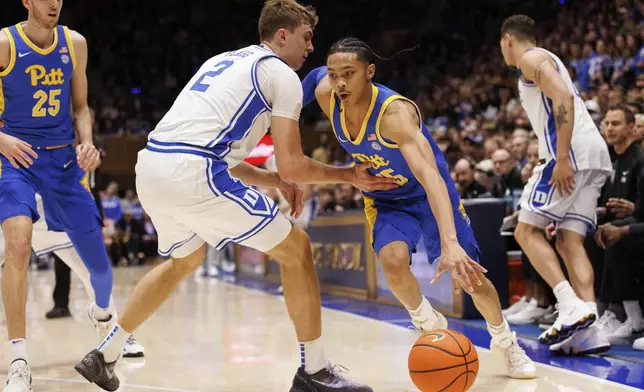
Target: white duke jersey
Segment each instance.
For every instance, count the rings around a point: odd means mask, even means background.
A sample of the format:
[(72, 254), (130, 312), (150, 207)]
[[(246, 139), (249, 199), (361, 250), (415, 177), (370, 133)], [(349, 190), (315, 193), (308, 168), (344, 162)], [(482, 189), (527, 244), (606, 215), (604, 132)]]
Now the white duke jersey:
[(228, 167), (234, 167), (245, 159), (269, 129), (272, 115), (299, 120), (303, 96), (301, 82), (296, 73), (272, 51), (260, 45), (253, 45), (239, 50), (223, 53), (206, 61), (181, 92), (170, 109), (149, 136), (148, 150), (168, 152), (188, 149), (209, 158), (225, 161)]
[[(574, 124), (569, 155), (575, 171), (593, 169), (612, 172), (612, 164), (607, 146), (585, 106), (584, 102), (576, 88), (565, 66), (557, 56), (543, 48), (533, 48), (548, 54), (556, 63), (558, 72), (574, 98)], [(519, 68), (519, 83), (518, 87), (521, 103), (526, 112), (535, 133), (538, 137), (540, 158), (546, 162), (556, 159), (557, 153), (557, 134), (553, 104), (552, 100), (546, 96), (536, 84), (524, 80)]]

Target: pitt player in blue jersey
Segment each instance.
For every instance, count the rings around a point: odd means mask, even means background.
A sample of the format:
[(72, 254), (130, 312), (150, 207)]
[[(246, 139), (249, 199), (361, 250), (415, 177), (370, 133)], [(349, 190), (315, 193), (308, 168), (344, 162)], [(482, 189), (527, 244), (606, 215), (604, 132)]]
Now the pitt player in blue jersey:
[(375, 72), (375, 55), (368, 45), (354, 38), (345, 38), (333, 45), (329, 51), (327, 66), (312, 71), (303, 82), (305, 103), (315, 99), (330, 120), (337, 139), (356, 163), (369, 162), (371, 174), (396, 179), (400, 187), (387, 191), (364, 192), (366, 214), (372, 229), (372, 245), (384, 269), (390, 289), (409, 311), (414, 325), (421, 333), (448, 327), (444, 316), (435, 311), (421, 292), (418, 282), (410, 270), (411, 253), (422, 236), (430, 262), (441, 257), (433, 283), (447, 270), (451, 273), (456, 291), (459, 286), (472, 295), (475, 304), (488, 323), (488, 329), (492, 336), (492, 350), (502, 358), (507, 367), (509, 377), (517, 378), (535, 378), (536, 368), (521, 347), (502, 315), (498, 295), (493, 285), (484, 275), (485, 269), (478, 264), (479, 250), (467, 217), (449, 173), (444, 157), (421, 120), (419, 109), (412, 101), (383, 86), (371, 82)]
[[(85, 39), (78, 33), (58, 24), (63, 0), (22, 0), (28, 11), (28, 21), (3, 29), (0, 33), (0, 90), (4, 109), (1, 115), (4, 124), (0, 132), (0, 219), (6, 242), (6, 257), (2, 279), (2, 288), (12, 360), (5, 392), (31, 391), (31, 373), (27, 363), (25, 313), (27, 294), (27, 266), (29, 262), (33, 222), (39, 219), (35, 196), (36, 192), (42, 195), (46, 221), (49, 230), (67, 233), (90, 272), (97, 305), (90, 306), (88, 314), (99, 330), (107, 330), (111, 313), (108, 309), (112, 285), (112, 272), (102, 239), (100, 215), (85, 179), (85, 173), (94, 170), (100, 163), (99, 153), (93, 144), (90, 112), (87, 103), (87, 80), (86, 76), (87, 46)], [(79, 144), (72, 147), (77, 135)], [(74, 130), (72, 115), (75, 121), (76, 135)]]

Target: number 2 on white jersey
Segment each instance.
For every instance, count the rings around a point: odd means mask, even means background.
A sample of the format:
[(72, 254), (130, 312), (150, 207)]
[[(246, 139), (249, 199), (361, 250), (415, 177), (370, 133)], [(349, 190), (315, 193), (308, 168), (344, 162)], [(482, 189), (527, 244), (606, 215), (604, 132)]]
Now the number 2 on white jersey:
[(202, 74), (196, 82), (192, 86), (189, 90), (193, 91), (206, 92), (211, 85), (214, 78), (218, 76), (222, 73), (227, 69), (233, 65), (234, 61), (230, 60), (225, 60), (216, 64), (211, 71), (208, 71)]

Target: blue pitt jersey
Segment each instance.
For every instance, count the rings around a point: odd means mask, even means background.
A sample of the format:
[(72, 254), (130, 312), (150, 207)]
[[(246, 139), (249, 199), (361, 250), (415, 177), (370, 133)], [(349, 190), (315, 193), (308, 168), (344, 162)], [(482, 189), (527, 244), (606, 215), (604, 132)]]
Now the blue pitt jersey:
[[(354, 162), (371, 162), (370, 172), (375, 175), (396, 179), (400, 187), (392, 190), (364, 193), (365, 196), (372, 197), (376, 199), (397, 199), (412, 198), (426, 195), (424, 188), (415, 177), (407, 162), (395, 143), (384, 138), (378, 129), (380, 120), (387, 107), (393, 100), (400, 99), (409, 100), (383, 85), (373, 84), (372, 100), (359, 134), (356, 139), (352, 140), (344, 124), (344, 110), (340, 110), (342, 103), (333, 92), (330, 103), (331, 123), (336, 136), (343, 148), (352, 155)], [(421, 123), (422, 132), (431, 145), (440, 173), (446, 183), (453, 205), (459, 208), (459, 197), (451, 178), (443, 155), (425, 125)]]
[(28, 39), (20, 24), (2, 29), (9, 38), (11, 50), (11, 58), (8, 67), (0, 73), (0, 109), (4, 109), (0, 115), (4, 123), (3, 132), (25, 141), (38, 148), (71, 144), (74, 139), (71, 111), (71, 79), (75, 64), (74, 52), (68, 28), (58, 25), (54, 31), (54, 43), (49, 49), (40, 49)]

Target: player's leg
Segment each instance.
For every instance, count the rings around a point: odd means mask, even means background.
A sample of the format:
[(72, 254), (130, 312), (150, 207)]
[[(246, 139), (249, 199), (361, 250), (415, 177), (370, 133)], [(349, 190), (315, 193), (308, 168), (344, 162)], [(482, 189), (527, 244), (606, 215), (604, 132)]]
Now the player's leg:
[[(104, 245), (102, 233), (102, 221), (96, 204), (87, 184), (84, 171), (76, 165), (71, 165), (66, 168), (62, 165), (55, 165), (49, 172), (49, 178), (43, 182), (41, 192), (46, 222), (49, 229), (55, 231), (63, 231), (67, 233), (76, 250), (90, 273), (90, 279), (95, 296), (95, 305), (91, 305), (88, 311), (88, 316), (97, 327), (107, 333), (113, 320), (110, 299), (113, 283), (113, 276), (111, 264)], [(61, 162), (76, 161), (76, 152), (71, 146), (49, 151), (49, 155), (54, 163)]]
[[(519, 223), (515, 231), (515, 238), (535, 268), (553, 290), (560, 307), (559, 317), (553, 326), (540, 336), (540, 342), (549, 344), (558, 343), (568, 338), (574, 331), (589, 327), (597, 317), (593, 310), (576, 294), (570, 283), (565, 277), (554, 250), (545, 237), (544, 230), (552, 220), (561, 221), (583, 191), (584, 178), (576, 177), (577, 186), (573, 194), (566, 196), (560, 195), (552, 185), (548, 184), (554, 164), (545, 165), (536, 168), (526, 187), (524, 193), (528, 192), (528, 197), (523, 198), (519, 219)], [(592, 268), (588, 261), (588, 270), (592, 272)], [(573, 245), (570, 249), (578, 249)], [(585, 252), (582, 245), (581, 252)]]
[[(482, 285), (472, 284), (473, 291), (469, 293), (477, 309), (486, 321), (488, 330), (492, 338), (490, 347), (493, 353), (505, 364), (508, 377), (519, 379), (531, 379), (536, 377), (536, 367), (519, 344), (516, 336), (503, 316), (498, 292), (491, 281), (481, 271), (475, 271)], [(475, 261), (479, 260), (480, 251), (471, 228), (467, 229), (459, 234), (459, 242), (468, 255)], [(467, 292), (463, 286), (463, 291)]]
[(38, 220), (35, 198), (35, 185), (27, 178), (23, 178), (22, 170), (15, 169), (8, 163), (4, 157), (0, 156), (0, 163), (2, 170), (2, 175), (0, 179), (0, 220), (4, 236), (5, 248), (5, 261), (2, 276), (2, 293), (4, 305), (11, 358), (8, 380), (4, 392), (25, 392), (31, 390), (31, 374), (28, 364), (26, 337), (27, 272), (31, 253), (32, 221)]
[[(606, 178), (606, 173), (586, 170), (575, 173), (576, 195), (574, 203), (563, 213), (564, 217), (558, 228), (557, 249), (563, 259), (569, 274), (573, 289), (577, 297), (559, 298), (562, 293), (554, 290), (560, 305), (560, 314), (554, 326), (540, 337), (540, 341), (547, 341), (553, 330), (559, 325), (565, 326), (579, 324), (584, 328), (568, 328), (573, 331), (565, 339), (557, 341), (550, 348), (551, 352), (562, 354), (574, 354), (578, 355), (607, 352), (610, 348), (610, 344), (606, 336), (596, 325), (592, 325), (598, 317), (598, 311), (595, 298), (594, 277), (593, 267), (584, 246), (584, 240), (589, 227), (594, 228), (596, 221), (596, 206), (600, 193), (600, 189)], [(589, 313), (584, 321), (583, 312)], [(566, 317), (566, 313), (573, 316)]]
[[(393, 205), (389, 202), (376, 201), (372, 198), (365, 197), (365, 213), (371, 228), (371, 240), (373, 248), (383, 268), (389, 289), (408, 311), (415, 329), (421, 333), (437, 329), (447, 328), (448, 324), (446, 318), (441, 314), (433, 309), (427, 298), (423, 296), (418, 282), (411, 270), (411, 252), (420, 239), (422, 232), (419, 205), (403, 205), (398, 202)], [(427, 205), (427, 201), (422, 200), (423, 205)]]

